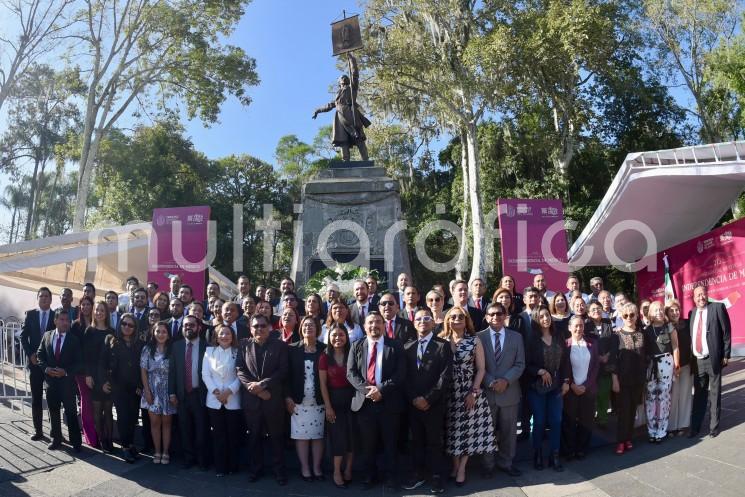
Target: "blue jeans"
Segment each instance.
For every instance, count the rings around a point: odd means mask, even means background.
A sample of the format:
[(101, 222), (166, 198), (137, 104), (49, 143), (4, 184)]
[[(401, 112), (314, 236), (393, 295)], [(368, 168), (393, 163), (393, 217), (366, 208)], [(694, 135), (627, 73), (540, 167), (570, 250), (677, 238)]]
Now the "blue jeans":
[(544, 394), (539, 393), (532, 388), (528, 388), (527, 394), (533, 413), (532, 443), (534, 450), (541, 450), (543, 443), (544, 430), (548, 424), (549, 430), (549, 444), (551, 452), (559, 451), (560, 446), (562, 414), (563, 402), (560, 388)]

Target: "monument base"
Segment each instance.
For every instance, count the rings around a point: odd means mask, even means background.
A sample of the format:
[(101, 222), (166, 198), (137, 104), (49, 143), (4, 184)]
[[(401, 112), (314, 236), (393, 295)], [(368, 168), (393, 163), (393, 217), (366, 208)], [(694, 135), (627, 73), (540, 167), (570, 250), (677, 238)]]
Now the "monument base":
[(399, 185), (397, 181), (386, 176), (383, 168), (375, 166), (373, 161), (332, 161), (329, 168), (320, 172), (303, 186), (301, 211), (295, 228), (292, 276), (298, 287), (303, 286), (314, 273), (327, 267), (333, 267), (338, 263), (348, 263), (377, 270), (391, 286), (400, 272), (410, 272), (405, 230), (406, 224), (402, 220)]

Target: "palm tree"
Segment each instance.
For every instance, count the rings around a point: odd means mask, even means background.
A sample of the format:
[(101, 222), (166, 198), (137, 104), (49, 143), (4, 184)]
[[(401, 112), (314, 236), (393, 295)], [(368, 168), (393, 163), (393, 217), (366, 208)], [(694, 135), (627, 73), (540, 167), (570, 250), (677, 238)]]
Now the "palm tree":
[(8, 239), (8, 243), (12, 243), (17, 240), (22, 222), (21, 221), (23, 209), (27, 207), (28, 203), (26, 189), (20, 184), (12, 184), (5, 187), (5, 197), (0, 200), (0, 205), (12, 212), (11, 228)]

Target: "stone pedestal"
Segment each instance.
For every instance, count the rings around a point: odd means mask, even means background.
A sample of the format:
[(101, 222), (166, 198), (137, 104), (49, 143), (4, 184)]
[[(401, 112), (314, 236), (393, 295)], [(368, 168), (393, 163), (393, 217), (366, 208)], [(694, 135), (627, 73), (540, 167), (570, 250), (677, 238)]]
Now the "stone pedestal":
[(395, 279), (400, 272), (410, 272), (404, 223), (402, 217), (398, 182), (386, 176), (383, 168), (374, 166), (373, 161), (334, 162), (329, 169), (320, 172), (315, 178), (304, 185), (302, 193), (302, 209), (295, 227), (292, 275), (298, 287), (303, 286), (315, 272), (335, 265), (334, 261), (377, 269), (381, 276), (385, 275), (389, 287), (393, 286)]

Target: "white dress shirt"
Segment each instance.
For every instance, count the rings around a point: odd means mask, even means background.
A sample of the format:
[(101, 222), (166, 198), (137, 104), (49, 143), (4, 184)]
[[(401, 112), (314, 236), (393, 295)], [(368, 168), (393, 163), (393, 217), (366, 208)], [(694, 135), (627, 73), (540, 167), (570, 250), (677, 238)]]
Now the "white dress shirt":
[[(709, 352), (707, 338), (708, 330), (707, 326), (708, 308), (699, 309), (697, 306), (694, 319), (691, 328), (691, 343), (694, 356), (698, 358), (702, 358), (708, 356)], [(703, 320), (701, 341), (702, 349), (700, 352), (696, 349), (696, 334), (700, 320)]]
[(237, 376), (235, 365), (237, 350), (231, 347), (224, 350), (221, 346), (207, 347), (203, 360), (202, 369), (202, 379), (207, 388), (206, 404), (208, 408), (215, 409), (220, 409), (222, 405), (217, 399), (213, 392), (216, 389), (222, 391), (228, 389), (233, 393), (229, 396), (228, 401), (225, 405), (226, 409), (233, 410), (241, 409), (240, 400), (240, 381)]
[(384, 338), (380, 337), (376, 342), (368, 337), (368, 351), (365, 364), (366, 366), (370, 364), (370, 359), (373, 347), (377, 347), (376, 365), (375, 376), (376, 386), (380, 386), (382, 382), (382, 366), (384, 343)]
[(570, 353), (571, 367), (572, 365), (573, 382), (578, 385), (582, 385), (587, 381), (591, 357), (591, 353), (585, 340), (583, 338), (578, 342), (572, 341)]

